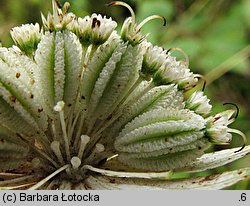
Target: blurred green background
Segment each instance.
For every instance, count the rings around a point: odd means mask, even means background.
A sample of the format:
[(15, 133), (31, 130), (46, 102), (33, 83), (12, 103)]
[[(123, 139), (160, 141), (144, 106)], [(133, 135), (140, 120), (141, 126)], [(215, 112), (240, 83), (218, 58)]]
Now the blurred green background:
[[(162, 27), (160, 20), (154, 20), (146, 24), (142, 29), (145, 34), (150, 33), (148, 39), (153, 43), (168, 49), (174, 47), (182, 48), (189, 56), (191, 70), (201, 74), (206, 77), (207, 84), (205, 92), (211, 100), (214, 113), (227, 109), (234, 108), (229, 105), (223, 106), (222, 104), (226, 102), (236, 103), (240, 109), (240, 113), (238, 119), (230, 126), (244, 132), (247, 136), (250, 143), (250, 50), (250, 0), (157, 0), (123, 0), (129, 3), (136, 13), (136, 17), (138, 22), (142, 21), (145, 17), (155, 14), (163, 15), (167, 20), (167, 27)], [(13, 43), (10, 37), (9, 31), (12, 27), (27, 23), (37, 22), (41, 23), (40, 12), (47, 16), (48, 9), (51, 10), (51, 0), (0, 0), (1, 5), (0, 16), (0, 39), (3, 46), (11, 46)], [(68, 0), (71, 4), (71, 11), (79, 16), (83, 16), (93, 13), (100, 13), (107, 16), (111, 16), (121, 25), (125, 18), (130, 15), (127, 9), (122, 7), (107, 7), (104, 5), (112, 1), (108, 0)], [(206, 174), (216, 173), (243, 167), (250, 166), (250, 158), (249, 156), (232, 164), (213, 170), (204, 172)], [(235, 135), (232, 144), (228, 146), (215, 147), (212, 149), (230, 148), (236, 146), (242, 145), (242, 139)], [(245, 181), (227, 189), (250, 189), (250, 181)], [(66, 2), (62, 0), (59, 2), (63, 3)]]

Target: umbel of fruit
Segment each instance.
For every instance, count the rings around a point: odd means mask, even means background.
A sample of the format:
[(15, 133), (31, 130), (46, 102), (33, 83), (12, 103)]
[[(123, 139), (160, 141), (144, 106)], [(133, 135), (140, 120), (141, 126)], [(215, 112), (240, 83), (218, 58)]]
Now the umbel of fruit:
[[(48, 14), (47, 19), (42, 15), (43, 24), (28, 24), (13, 28), (10, 33), (16, 45), (9, 48), (0, 47), (0, 161), (1, 189), (122, 189), (220, 189), (250, 177), (250, 168), (245, 168), (212, 176), (174, 179), (171, 174), (181, 172), (193, 173), (218, 167), (229, 163), (244, 156), (250, 152), (250, 146), (245, 146), (246, 138), (240, 131), (228, 127), (235, 119), (235, 110), (228, 110), (214, 115), (210, 114), (212, 107), (202, 91), (193, 92), (187, 97), (183, 94), (195, 87), (200, 76), (191, 72), (186, 61), (179, 61), (171, 55), (171, 50), (166, 51), (160, 47), (152, 45), (141, 31), (141, 27), (148, 21), (157, 18), (165, 20), (162, 16), (153, 15), (138, 24), (133, 11), (130, 6), (122, 2), (114, 2), (109, 5), (120, 5), (128, 8), (132, 14), (123, 24), (119, 35), (115, 29), (118, 24), (110, 18), (96, 14), (82, 18), (68, 12), (69, 6), (67, 2), (62, 8), (58, 1), (52, 0), (53, 12)], [(212, 153), (205, 152), (213, 144), (229, 144), (232, 138), (232, 132), (243, 136), (244, 143), (242, 147), (224, 150)]]

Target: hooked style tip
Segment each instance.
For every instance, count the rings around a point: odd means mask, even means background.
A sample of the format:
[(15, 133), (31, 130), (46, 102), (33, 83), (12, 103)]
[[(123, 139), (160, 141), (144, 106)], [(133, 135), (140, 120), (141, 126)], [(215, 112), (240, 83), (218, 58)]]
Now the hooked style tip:
[(158, 15), (154, 15), (150, 16), (146, 18), (138, 25), (137, 30), (140, 30), (142, 27), (144, 25), (148, 22), (154, 19), (159, 19), (163, 20), (163, 26), (166, 26), (167, 21), (166, 23), (166, 18), (162, 16)]
[(163, 16), (161, 16), (163, 21), (163, 26), (166, 26), (167, 24), (166, 18)]
[(223, 103), (223, 105), (229, 105), (227, 104), (232, 105), (236, 108), (236, 114), (234, 118), (236, 119), (238, 117), (239, 113), (239, 106), (238, 108), (237, 104), (233, 103)]
[(131, 15), (132, 18), (135, 23), (135, 14), (133, 10), (130, 6), (130, 5), (124, 2), (120, 1), (113, 1), (115, 2), (111, 2), (105, 5), (110, 6), (121, 6), (125, 7), (130, 11)]
[(241, 139), (242, 137), (243, 142), (242, 147), (238, 150), (233, 153), (235, 153), (239, 152), (244, 149), (247, 144), (247, 136), (246, 138), (245, 134), (238, 130), (229, 128), (228, 131), (232, 133), (234, 133), (240, 135)]
[(244, 143), (241, 148), (238, 150), (233, 152), (236, 153), (237, 153), (243, 150), (246, 145)]
[(70, 3), (69, 2), (65, 2), (65, 4), (63, 6), (63, 13), (65, 14), (69, 11), (70, 7)]
[(206, 84), (207, 84), (206, 80), (204, 80), (203, 86), (202, 89), (203, 93), (205, 89), (206, 88)]

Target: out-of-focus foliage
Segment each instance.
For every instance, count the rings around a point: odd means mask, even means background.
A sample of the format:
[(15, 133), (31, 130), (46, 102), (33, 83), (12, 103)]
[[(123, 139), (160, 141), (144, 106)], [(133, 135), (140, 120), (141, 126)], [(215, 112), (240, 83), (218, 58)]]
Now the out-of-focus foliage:
[[(190, 59), (190, 66), (192, 70), (201, 73), (206, 77), (208, 86), (205, 91), (215, 106), (213, 110), (217, 112), (222, 110), (222, 103), (227, 102), (232, 102), (236, 104), (240, 107), (240, 113), (238, 119), (232, 126), (242, 131), (247, 135), (250, 143), (250, 62), (249, 58), (250, 54), (250, 0), (239, 0), (235, 1), (221, 0), (215, 1), (209, 0), (123, 0), (132, 6), (136, 13), (136, 17), (139, 22), (146, 17), (155, 14), (163, 15), (167, 20), (167, 27), (162, 27), (160, 20), (155, 20), (146, 24), (142, 29), (145, 34), (150, 32), (149, 40), (167, 49), (174, 47), (179, 47), (186, 51)], [(39, 11), (46, 14), (51, 4), (51, 0), (0, 0), (1, 9), (0, 12), (0, 39), (5, 46), (9, 46), (13, 43), (10, 38), (9, 31), (12, 27), (29, 22), (41, 22)], [(104, 5), (112, 1), (109, 0), (68, 0), (71, 4), (71, 10), (80, 17), (94, 12), (113, 17), (117, 22), (121, 22), (130, 15), (127, 9), (120, 7), (107, 7)], [(233, 164), (220, 168), (215, 171), (208, 171), (208, 173), (214, 173), (226, 170), (231, 170), (237, 167), (250, 166), (250, 156)], [(229, 189), (250, 189), (250, 183), (245, 181)], [(235, 136), (232, 146), (241, 145), (241, 140)], [(184, 58), (181, 54), (178, 58)], [(66, 1), (62, 0), (59, 2), (63, 3)], [(233, 106), (226, 105), (228, 108)], [(177, 51), (175, 55), (179, 55)]]

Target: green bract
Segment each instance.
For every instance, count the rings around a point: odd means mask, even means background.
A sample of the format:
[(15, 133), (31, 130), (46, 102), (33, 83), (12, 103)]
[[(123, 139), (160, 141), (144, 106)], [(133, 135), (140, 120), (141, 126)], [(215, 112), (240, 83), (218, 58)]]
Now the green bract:
[(234, 110), (229, 110), (209, 116), (212, 108), (206, 96), (200, 91), (192, 92), (188, 97), (184, 96), (185, 92), (196, 86), (199, 76), (192, 73), (188, 67), (188, 62), (179, 61), (171, 55), (171, 50), (166, 51), (160, 47), (151, 45), (139, 29), (148, 21), (155, 18), (166, 19), (156, 15), (147, 18), (137, 25), (134, 13), (128, 5), (122, 2), (114, 2), (109, 5), (122, 5), (130, 10), (131, 16), (124, 21), (120, 36), (115, 30), (117, 23), (111, 19), (95, 14), (82, 18), (67, 12), (69, 8), (68, 2), (61, 9), (56, 0), (52, 0), (53, 12), (46, 18), (42, 15), (43, 25), (33, 24), (22, 25), (11, 30), (12, 37), (16, 45), (10, 48), (0, 48), (0, 169), (1, 175), (0, 187), (4, 189), (29, 188), (58, 189), (193, 189), (199, 188), (219, 189), (233, 184), (250, 176), (250, 169), (247, 168), (225, 173), (207, 178), (203, 177), (186, 179), (172, 179), (172, 172), (197, 172), (221, 166), (244, 156), (250, 152), (249, 146), (205, 154), (207, 148), (214, 144), (229, 144), (232, 138), (231, 132), (240, 134), (245, 141), (245, 136), (239, 131), (228, 127), (234, 120)]

